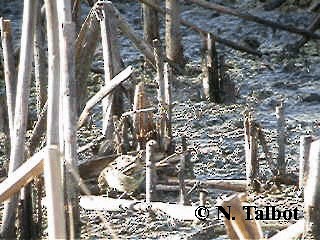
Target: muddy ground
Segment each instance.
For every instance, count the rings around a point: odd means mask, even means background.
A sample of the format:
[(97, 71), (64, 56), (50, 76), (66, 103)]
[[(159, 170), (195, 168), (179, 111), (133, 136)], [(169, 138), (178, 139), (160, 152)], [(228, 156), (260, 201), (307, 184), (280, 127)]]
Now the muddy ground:
[[(195, 178), (200, 179), (234, 179), (245, 178), (244, 138), (243, 131), (243, 113), (245, 109), (250, 109), (256, 119), (262, 126), (275, 159), (277, 155), (275, 106), (279, 100), (284, 99), (287, 141), (286, 149), (287, 171), (298, 174), (299, 138), (306, 133), (319, 136), (320, 128), (319, 118), (320, 114), (320, 60), (320, 46), (318, 41), (310, 41), (297, 53), (287, 51), (287, 46), (300, 38), (299, 36), (207, 10), (195, 5), (185, 3), (182, 7), (182, 17), (205, 29), (212, 31), (225, 38), (244, 44), (254, 44), (264, 55), (260, 58), (234, 50), (217, 43), (218, 54), (225, 56), (228, 77), (236, 84), (238, 91), (235, 104), (220, 104), (210, 103), (202, 97), (202, 81), (200, 48), (201, 40), (197, 33), (182, 27), (182, 37), (185, 55), (188, 61), (185, 76), (178, 75), (173, 85), (173, 134), (178, 143), (182, 134), (187, 136), (189, 147), (197, 149), (197, 154), (193, 156)], [(156, 239), (160, 238), (175, 239), (227, 239), (221, 221), (208, 221), (195, 223), (178, 221), (163, 214), (151, 220), (149, 214), (126, 211), (122, 213), (103, 213), (119, 238), (139, 239), (144, 238)], [(299, 6), (297, 1), (289, 1), (283, 6), (271, 12), (263, 9), (263, 2), (251, 0), (236, 0), (220, 1), (211, 1), (236, 8), (275, 21), (306, 28), (316, 14), (308, 11), (308, 6)], [(277, 189), (261, 193), (257, 197), (250, 195), (252, 201), (259, 206), (272, 205), (281, 208), (299, 208), (299, 217), (303, 217), (302, 198), (303, 194), (295, 188), (284, 185)], [(136, 81), (146, 81), (151, 93), (155, 93), (154, 73), (144, 69), (141, 55), (132, 45), (128, 39), (121, 37), (121, 55), (126, 66), (132, 64), (135, 68)], [(81, 237), (85, 239), (109, 238), (109, 230), (101, 222), (96, 212), (81, 210), (81, 220), (83, 224)], [(120, 11), (139, 34), (142, 34), (140, 5), (135, 1), (113, 1)], [(2, 1), (0, 7), (0, 15), (10, 18), (13, 22), (15, 41), (18, 46), (22, 7), (20, 1)], [(97, 114), (96, 130), (90, 129), (79, 132), (80, 145), (90, 141), (100, 134), (99, 112)], [(264, 221), (262, 225), (266, 237), (289, 224), (285, 222)], [(265, 181), (272, 174), (260, 148), (259, 155), (262, 166), (260, 172)], [(212, 207), (217, 199), (231, 192), (210, 190), (207, 204)], [(92, 73), (90, 81), (92, 91), (96, 91), (102, 81), (101, 76)], [(173, 202), (177, 200), (175, 192), (161, 197), (166, 200)], [(101, 46), (97, 52), (95, 65), (101, 65)], [(81, 161), (91, 156), (91, 151), (80, 156)], [(199, 198), (195, 194), (192, 199), (196, 205)], [(4, 151), (2, 147), (0, 157), (5, 161)], [(83, 4), (83, 16), (89, 8)], [(156, 95), (152, 94), (151, 98), (155, 100)], [(163, 34), (163, 19), (161, 23)]]

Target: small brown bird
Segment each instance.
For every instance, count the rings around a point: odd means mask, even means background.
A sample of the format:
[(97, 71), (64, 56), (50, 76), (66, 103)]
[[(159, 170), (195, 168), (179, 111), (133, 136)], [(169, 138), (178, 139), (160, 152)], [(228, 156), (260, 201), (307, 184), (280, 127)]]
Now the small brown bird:
[(145, 170), (142, 156), (141, 152), (135, 156), (127, 155), (123, 155), (118, 157), (104, 169), (100, 174), (98, 179), (99, 187), (102, 191), (106, 189), (107, 191), (112, 189), (116, 189), (117, 191), (127, 193), (131, 193), (138, 189), (138, 188), (145, 179)]

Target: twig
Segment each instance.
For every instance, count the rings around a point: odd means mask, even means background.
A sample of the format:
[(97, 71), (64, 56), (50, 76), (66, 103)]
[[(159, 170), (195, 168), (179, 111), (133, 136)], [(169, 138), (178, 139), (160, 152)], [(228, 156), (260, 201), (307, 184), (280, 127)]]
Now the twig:
[(88, 117), (92, 108), (104, 98), (109, 94), (118, 86), (124, 81), (129, 78), (133, 70), (131, 66), (129, 66), (113, 78), (108, 85), (100, 89), (87, 103), (84, 109), (79, 118), (78, 123), (78, 128), (79, 128), (84, 124)]
[(308, 30), (294, 27), (288, 25), (284, 25), (278, 22), (274, 22), (269, 20), (263, 19), (259, 17), (246, 13), (242, 13), (237, 11), (237, 10), (226, 7), (225, 6), (213, 3), (203, 0), (186, 0), (188, 1), (196, 4), (208, 9), (220, 12), (226, 14), (231, 15), (250, 21), (256, 22), (273, 28), (282, 30), (297, 34), (306, 36), (311, 38), (320, 39), (320, 35), (314, 33)]
[[(181, 24), (188, 27), (193, 30), (199, 33), (204, 36), (205, 36), (209, 33), (214, 37), (216, 41), (227, 46), (237, 50), (249, 53), (254, 55), (261, 56), (262, 56), (262, 53), (253, 49), (252, 48), (240, 45), (237, 43), (223, 38), (211, 32), (209, 32), (201, 28), (200, 28), (186, 20), (181, 19)], [(157, 5), (152, 3), (148, 0), (138, 0), (152, 7), (157, 10), (157, 11), (163, 15), (167, 12), (169, 12), (169, 8), (164, 10)]]

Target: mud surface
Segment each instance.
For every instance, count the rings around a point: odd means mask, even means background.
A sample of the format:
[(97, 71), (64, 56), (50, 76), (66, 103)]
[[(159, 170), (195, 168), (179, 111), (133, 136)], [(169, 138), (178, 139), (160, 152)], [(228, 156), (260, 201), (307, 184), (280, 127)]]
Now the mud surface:
[[(228, 77), (237, 85), (238, 93), (235, 104), (216, 104), (207, 102), (202, 96), (202, 78), (200, 62), (201, 37), (196, 33), (183, 27), (182, 32), (184, 52), (188, 62), (185, 75), (176, 77), (173, 87), (173, 135), (178, 142), (182, 134), (186, 135), (190, 147), (195, 148), (197, 153), (193, 158), (195, 166), (194, 171), (196, 179), (245, 179), (245, 167), (243, 121), (243, 113), (247, 108), (252, 112), (257, 122), (261, 124), (266, 135), (272, 152), (273, 160), (277, 159), (277, 125), (275, 113), (275, 107), (279, 100), (284, 100), (287, 138), (286, 153), (287, 171), (298, 175), (299, 155), (299, 137), (308, 133), (319, 137), (320, 129), (320, 80), (320, 46), (318, 41), (310, 41), (297, 53), (286, 51), (286, 47), (301, 38), (297, 35), (273, 29), (233, 17), (216, 13), (191, 4), (183, 4), (182, 9), (182, 17), (203, 28), (230, 40), (255, 47), (264, 54), (260, 58), (233, 50), (217, 43), (218, 54), (225, 56)], [(152, 218), (146, 213), (139, 213), (125, 211), (121, 213), (103, 213), (118, 237), (134, 239), (148, 238), (155, 239), (161, 238), (174, 239), (188, 238), (193, 239), (227, 239), (222, 226), (222, 221), (210, 221), (195, 223), (181, 222), (162, 214)], [(303, 9), (293, 4), (294, 0), (271, 12), (264, 10), (262, 2), (250, 0), (236, 0), (218, 1), (210, 1), (219, 3), (272, 20), (303, 28), (309, 25), (315, 15), (306, 8)], [(302, 193), (294, 188), (282, 185), (279, 190), (275, 188), (258, 196), (250, 195), (251, 200), (258, 206), (272, 205), (281, 208), (298, 207), (300, 218), (303, 214), (302, 201)], [(142, 56), (132, 45), (129, 39), (121, 37), (121, 54), (125, 65), (134, 65), (137, 79), (145, 80), (151, 92), (155, 93), (154, 74), (142, 69)], [(81, 219), (83, 223), (82, 237), (88, 239), (110, 237), (108, 229), (97, 216), (96, 212), (82, 210)], [(17, 47), (20, 30), (22, 7), (20, 1), (1, 1), (0, 6), (0, 15), (9, 18), (13, 21), (13, 32)], [(140, 5), (134, 1), (114, 1), (119, 10), (126, 18), (134, 29), (142, 36)], [(284, 227), (286, 223), (266, 221), (262, 223), (265, 235), (269, 235)], [(265, 160), (265, 156), (260, 148), (259, 157), (262, 166), (260, 170), (262, 179), (266, 180), (271, 174), (270, 168)], [(99, 129), (79, 133), (81, 145), (90, 141), (99, 135)], [(228, 192), (209, 190), (208, 206), (216, 205), (216, 200)], [(163, 194), (162, 199), (173, 202), (178, 198), (172, 193), (168, 195)], [(101, 78), (93, 74), (90, 83), (101, 82)], [(101, 47), (97, 52), (97, 60), (101, 59)], [(84, 4), (83, 15), (90, 10)], [(198, 196), (193, 196), (194, 203), (198, 204)], [(81, 155), (84, 161), (91, 153)], [(96, 83), (91, 89), (95, 92), (98, 87)], [(97, 61), (95, 65), (100, 66), (102, 61)], [(101, 122), (95, 122), (96, 126), (101, 126)], [(161, 23), (163, 34), (163, 19)], [(151, 98), (155, 101), (155, 94)], [(91, 131), (91, 138), (87, 135)]]

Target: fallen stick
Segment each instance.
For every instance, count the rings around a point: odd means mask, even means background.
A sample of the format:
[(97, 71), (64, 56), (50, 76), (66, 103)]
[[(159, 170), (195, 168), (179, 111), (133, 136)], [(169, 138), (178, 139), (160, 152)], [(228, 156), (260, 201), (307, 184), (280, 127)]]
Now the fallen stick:
[(113, 9), (114, 15), (117, 21), (117, 24), (122, 33), (124, 34), (133, 42), (137, 49), (139, 49), (145, 56), (152, 65), (155, 66), (155, 60), (153, 55), (152, 48), (141, 38), (139, 38), (132, 28), (127, 22), (121, 15), (117, 9), (113, 6)]
[(158, 109), (154, 107), (151, 107), (143, 109), (138, 109), (126, 112), (121, 115), (121, 119), (123, 117), (134, 115), (138, 113), (151, 112), (155, 113), (157, 110)]
[(90, 142), (84, 145), (79, 147), (77, 151), (78, 154), (95, 147), (105, 138), (103, 137), (105, 136), (101, 135), (97, 137)]
[[(253, 49), (252, 48), (240, 45), (238, 43), (222, 38), (211, 32), (209, 32), (203, 29), (198, 27), (186, 20), (180, 19), (182, 25), (186, 26), (195, 31), (199, 33), (204, 36), (205, 36), (209, 33), (214, 37), (215, 41), (216, 41), (229, 47), (237, 50), (249, 53), (254, 55), (261, 56), (262, 56), (262, 53)], [(152, 7), (157, 10), (157, 11), (163, 15), (165, 15), (165, 11), (168, 11), (168, 9), (164, 10), (162, 9), (157, 5), (153, 3), (152, 3), (148, 0), (138, 0), (141, 2)]]
[(34, 155), (18, 168), (9, 175), (9, 177), (4, 180), (0, 185), (0, 202), (2, 202), (6, 200), (19, 191), (22, 187), (27, 185), (29, 183), (36, 177), (43, 173), (43, 168), (44, 150), (40, 151)]
[[(224, 179), (218, 180), (209, 179), (207, 180), (187, 179), (185, 179), (185, 184), (189, 186), (193, 186), (195, 183), (200, 182), (200, 185), (204, 185), (208, 188), (213, 188), (223, 190), (227, 190), (239, 192), (245, 192), (247, 188), (247, 181), (245, 180), (222, 180)], [(169, 179), (165, 182), (159, 182), (159, 184), (174, 185), (178, 185), (179, 183), (178, 179)]]
[[(308, 28), (307, 28), (308, 30), (313, 32), (319, 28), (320, 24), (320, 14), (318, 14), (314, 19)], [(293, 49), (296, 50), (297, 50), (303, 46), (310, 38), (305, 36), (304, 36), (300, 38), (294, 45)]]
[(279, 232), (270, 238), (268, 239), (271, 240), (283, 240), (298, 239), (301, 234), (303, 233), (304, 227), (304, 219), (302, 219), (291, 225), (287, 228)]
[[(155, 187), (157, 191), (164, 191), (175, 192), (179, 192), (180, 190), (180, 186), (175, 185), (171, 185), (157, 184)], [(187, 187), (184, 189), (189, 191), (191, 188), (192, 187)]]
[(204, 0), (186, 0), (188, 1), (203, 7), (204, 8), (213, 10), (222, 13), (235, 16), (246, 20), (254, 22), (271, 27), (271, 28), (278, 29), (297, 34), (309, 37), (309, 38), (320, 39), (320, 35), (314, 33), (308, 30), (304, 29), (296, 28), (292, 26), (282, 24), (278, 22), (274, 22), (269, 20), (263, 19), (259, 17), (246, 13), (242, 13), (237, 11), (237, 10), (230, 8), (217, 4), (211, 3)]
[(128, 79), (131, 74), (133, 70), (131, 66), (129, 66), (113, 78), (108, 85), (100, 89), (87, 103), (84, 109), (79, 118), (78, 123), (78, 128), (80, 128), (84, 123), (87, 119), (89, 115), (92, 108), (104, 98), (109, 94), (119, 85), (127, 79)]
[(117, 199), (99, 196), (82, 196), (80, 199), (80, 206), (87, 210), (95, 210), (102, 211), (102, 210), (115, 212), (122, 211), (126, 209), (130, 209), (136, 211), (152, 211), (157, 212), (159, 211), (164, 212), (171, 217), (180, 220), (197, 220), (195, 213), (197, 206), (186, 206), (178, 204), (171, 204), (159, 202), (152, 202), (148, 203), (131, 200)]
[(279, 7), (287, 1), (285, 0), (271, 0), (269, 3), (269, 1), (263, 5), (264, 10), (269, 11), (271, 11)]

